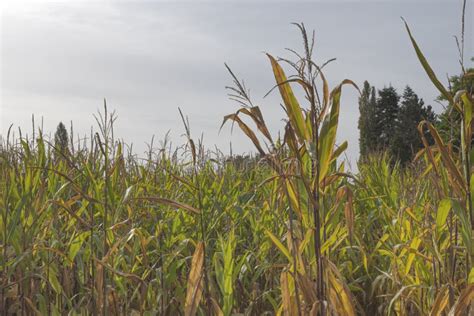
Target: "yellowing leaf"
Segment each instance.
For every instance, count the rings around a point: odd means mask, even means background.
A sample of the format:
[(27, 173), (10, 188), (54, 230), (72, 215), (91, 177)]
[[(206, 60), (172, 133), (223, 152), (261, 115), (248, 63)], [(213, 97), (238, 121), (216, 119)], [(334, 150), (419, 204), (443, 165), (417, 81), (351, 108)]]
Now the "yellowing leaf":
[(238, 124), (241, 129), (246, 135), (253, 143), (261, 155), (265, 155), (265, 153), (257, 137), (250, 127), (242, 121), (238, 115), (239, 114), (231, 114), (226, 116), (225, 115), (222, 125), (224, 125), (227, 120), (231, 120), (238, 123)]
[(410, 245), (410, 253), (409, 253), (405, 268), (405, 274), (407, 274), (409, 273), (417, 251), (419, 246), (421, 242), (421, 239), (417, 237), (415, 237), (412, 241)]
[(186, 294), (185, 307), (184, 311), (186, 316), (195, 316), (201, 299), (203, 287), (203, 274), (204, 252), (204, 244), (201, 242), (199, 242), (196, 247), (192, 260), (191, 264), (191, 268), (187, 284), (187, 290)]
[(473, 269), (472, 267), (468, 277), (468, 284), (474, 284), (474, 266)]
[(292, 262), (292, 257), (288, 249), (282, 244), (278, 238), (269, 231), (267, 230), (265, 230), (265, 232), (270, 238), (277, 248), (287, 257), (290, 262)]
[(71, 261), (74, 261), (74, 259), (80, 249), (81, 248), (84, 241), (90, 234), (90, 231), (87, 231), (80, 234), (74, 238), (69, 247), (69, 249), (68, 256)]
[(353, 299), (351, 293), (348, 287), (345, 285), (339, 272), (334, 264), (327, 260), (326, 262), (328, 270), (327, 275), (329, 283), (329, 300), (332, 307), (334, 309), (338, 312), (338, 315), (345, 315), (349, 316), (356, 315), (355, 306), (354, 308)]
[(440, 201), (437, 211), (436, 218), (436, 224), (439, 230), (445, 223), (448, 215), (451, 208), (451, 203), (450, 199), (444, 199)]
[(458, 299), (455, 304), (452, 308), (449, 313), (449, 315), (458, 316), (465, 315), (465, 313), (473, 302), (474, 302), (474, 284), (469, 284), (461, 293)]
[(416, 53), (419, 60), (426, 72), (432, 82), (441, 93), (444, 97), (452, 103), (453, 103), (453, 98), (452, 96), (437, 78), (434, 72), (429, 64), (411, 33), (411, 32), (406, 21), (404, 21), (406, 29)]
[(272, 67), (275, 79), (277, 84), (285, 106), (290, 122), (297, 134), (299, 139), (302, 143), (306, 140), (310, 140), (311, 135), (305, 127), (305, 121), (302, 112), (301, 108), (294, 94), (290, 85), (287, 81), (287, 78), (283, 70), (279, 64), (274, 57), (269, 54), (267, 54), (271, 62)]
[(440, 290), (433, 304), (432, 310), (430, 315), (434, 316), (438, 316), (442, 315), (442, 313), (447, 306), (449, 299), (449, 290), (447, 286), (443, 286)]
[(353, 85), (357, 89), (358, 89), (356, 84), (350, 80), (344, 79), (331, 93), (331, 105), (330, 112), (325, 117), (319, 135), (319, 154), (320, 170), (319, 181), (322, 181), (325, 177), (328, 171), (330, 163), (333, 157), (333, 154), (336, 138), (340, 108), (340, 100), (343, 85), (348, 84)]
[(298, 309), (295, 300), (295, 296), (293, 295), (294, 291), (294, 282), (292, 277), (289, 272), (283, 271), (280, 277), (280, 286), (282, 294), (282, 298), (283, 314), (289, 316), (298, 315)]

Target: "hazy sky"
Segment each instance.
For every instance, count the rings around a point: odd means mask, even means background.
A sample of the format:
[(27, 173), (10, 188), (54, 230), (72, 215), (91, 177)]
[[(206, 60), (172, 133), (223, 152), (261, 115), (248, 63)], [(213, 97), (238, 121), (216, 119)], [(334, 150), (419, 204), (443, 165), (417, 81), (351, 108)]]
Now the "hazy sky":
[[(30, 133), (32, 113), (39, 120), (43, 116), (45, 129), (52, 132), (60, 120), (66, 123), (73, 120), (76, 133), (85, 134), (95, 122), (92, 115), (102, 108), (103, 97), (107, 98), (108, 108), (117, 110), (116, 134), (128, 142), (132, 142), (140, 155), (153, 134), (161, 140), (169, 129), (175, 144), (184, 142), (182, 125), (179, 117), (178, 106), (190, 117), (192, 133), (197, 137), (202, 133), (208, 147), (217, 146), (227, 153), (231, 140), (235, 151), (253, 151), (252, 145), (237, 128), (230, 134), (230, 125), (218, 133), (223, 116), (236, 110), (238, 105), (227, 99), (225, 87), (232, 82), (224, 67), (224, 62), (228, 63), (239, 77), (244, 79), (256, 104), (260, 105), (274, 136), (283, 125), (283, 115), (277, 94), (262, 98), (274, 83), (269, 63), (263, 52), (289, 58), (284, 48), (289, 47), (301, 50), (301, 40), (297, 30), (290, 22), (304, 22), (307, 28), (316, 30), (315, 58), (320, 63), (330, 58), (338, 58), (325, 71), (332, 86), (347, 77), (361, 85), (365, 79), (378, 88), (392, 84), (401, 92), (406, 84), (410, 85), (425, 101), (440, 109), (433, 101), (437, 94), (417, 61), (400, 17), (405, 17), (426, 56), (441, 79), (459, 72), (458, 55), (453, 35), (460, 34), (461, 0), (431, 1), (256, 1), (175, 2), (153, 1), (71, 1), (55, 2), (6, 0), (1, 3), (1, 69), (0, 135), (5, 135), (10, 123)], [(341, 120), (338, 139), (349, 141), (348, 155), (353, 162), (358, 156), (358, 113), (357, 94), (352, 88), (343, 89)], [(473, 1), (467, 1), (466, 60), (473, 56)]]

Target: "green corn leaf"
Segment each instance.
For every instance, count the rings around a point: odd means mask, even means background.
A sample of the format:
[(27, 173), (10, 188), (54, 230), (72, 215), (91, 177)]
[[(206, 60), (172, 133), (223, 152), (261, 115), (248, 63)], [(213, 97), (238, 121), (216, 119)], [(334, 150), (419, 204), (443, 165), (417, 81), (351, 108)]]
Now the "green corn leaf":
[(445, 223), (448, 215), (451, 208), (451, 200), (449, 199), (445, 199), (441, 200), (438, 206), (436, 217), (436, 225), (439, 230)]
[(56, 272), (52, 267), (49, 267), (48, 278), (48, 280), (51, 286), (57, 294), (61, 294), (62, 292), (62, 288), (59, 282), (57, 277)]
[(292, 257), (288, 249), (282, 244), (278, 238), (269, 231), (267, 230), (265, 230), (265, 232), (270, 238), (277, 248), (287, 257), (290, 262), (292, 262)]
[(459, 219), (461, 223), (461, 236), (469, 254), (471, 255), (474, 251), (473, 247), (473, 243), (471, 235), (471, 227), (469, 219), (469, 216), (466, 209), (462, 207), (460, 203), (456, 200), (452, 200), (451, 203), (453, 210)]
[(412, 241), (410, 245), (410, 250), (411, 250), (408, 256), (408, 258), (405, 267), (405, 274), (409, 274), (411, 267), (415, 258), (416, 253), (415, 252), (417, 251), (420, 244), (421, 243), (421, 239), (417, 237), (415, 237)]
[(81, 248), (83, 243), (87, 239), (90, 234), (90, 231), (86, 231), (76, 236), (70, 244), (69, 248), (68, 257), (71, 261), (74, 261), (74, 259)]
[(331, 107), (329, 112), (324, 119), (319, 136), (319, 152), (320, 174), (319, 181), (322, 181), (327, 174), (333, 155), (336, 138), (340, 108), (340, 101), (342, 89), (342, 86), (348, 84), (353, 85), (357, 89), (358, 89), (356, 84), (350, 80), (346, 79), (339, 84), (331, 93)]
[(306, 140), (310, 140), (311, 135), (306, 127), (305, 122), (301, 108), (294, 94), (285, 74), (283, 70), (279, 64), (274, 57), (269, 54), (267, 54), (271, 62), (272, 67), (275, 78), (277, 84), (292, 126), (296, 133), (299, 139), (302, 143)]
[(468, 277), (468, 284), (474, 284), (474, 266), (473, 269), (472, 267)]
[(409, 36), (412, 44), (415, 50), (417, 56), (425, 71), (429, 77), (432, 82), (445, 98), (451, 103), (453, 103), (453, 96), (447, 90), (443, 85), (437, 78), (434, 72), (425, 57), (414, 38), (406, 21), (402, 18)]

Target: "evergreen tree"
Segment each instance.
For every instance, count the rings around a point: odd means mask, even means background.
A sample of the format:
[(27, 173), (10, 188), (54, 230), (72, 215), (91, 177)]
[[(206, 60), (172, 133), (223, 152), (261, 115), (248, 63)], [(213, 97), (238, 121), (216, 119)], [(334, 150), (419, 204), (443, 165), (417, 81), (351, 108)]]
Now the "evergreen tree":
[(399, 108), (398, 103), (400, 98), (396, 91), (396, 89), (391, 86), (384, 88), (378, 92), (379, 96), (376, 103), (375, 117), (376, 123), (376, 130), (378, 135), (377, 148), (379, 150), (384, 150), (388, 148), (390, 144), (390, 140), (395, 130), (397, 124), (398, 112)]
[[(461, 114), (455, 108), (454, 110), (450, 104), (439, 116), (439, 119), (436, 126), (441, 136), (445, 142), (451, 142), (455, 148), (459, 148), (460, 144), (461, 124)], [(474, 68), (470, 68), (465, 72), (472, 75), (464, 77), (462, 75), (456, 76), (452, 76), (450, 79), (451, 92), (454, 96), (459, 90), (465, 90), (472, 94), (474, 93)], [(447, 101), (442, 95), (437, 98), (441, 101)], [(474, 138), (473, 143), (474, 145)]]
[(403, 165), (411, 161), (418, 150), (422, 148), (423, 144), (417, 128), (419, 123), (423, 120), (434, 122), (436, 117), (435, 114), (430, 106), (424, 106), (423, 100), (418, 98), (415, 92), (408, 86), (406, 86), (402, 98), (401, 105), (400, 105), (394, 130), (390, 139), (389, 151), (392, 157), (397, 160)]
[[(393, 161), (399, 161), (403, 166), (411, 161), (416, 153), (424, 146), (418, 131), (418, 125), (423, 119), (435, 123), (437, 118), (431, 106), (425, 106), (423, 100), (419, 98), (415, 92), (408, 85), (404, 90), (403, 94), (400, 98), (395, 88), (391, 86), (378, 90), (378, 97), (375, 96), (375, 88), (370, 86), (369, 82), (365, 82), (359, 100), (359, 108), (360, 114), (358, 125), (360, 132), (359, 144), (360, 146), (360, 159), (363, 161), (369, 155), (374, 152), (387, 150), (393, 158)], [(425, 136), (429, 142), (432, 143), (431, 137), (428, 132)]]
[(60, 122), (57, 127), (55, 134), (55, 145), (56, 149), (64, 153), (68, 152), (68, 146), (69, 140), (67, 131), (63, 123), (61, 122)]
[(375, 115), (376, 111), (376, 105), (375, 88), (371, 86), (366, 80), (360, 97), (359, 98), (359, 110), (360, 114), (358, 124), (360, 134), (359, 139), (360, 159), (363, 160), (372, 152), (376, 151), (378, 144), (378, 135), (376, 129), (376, 119)]

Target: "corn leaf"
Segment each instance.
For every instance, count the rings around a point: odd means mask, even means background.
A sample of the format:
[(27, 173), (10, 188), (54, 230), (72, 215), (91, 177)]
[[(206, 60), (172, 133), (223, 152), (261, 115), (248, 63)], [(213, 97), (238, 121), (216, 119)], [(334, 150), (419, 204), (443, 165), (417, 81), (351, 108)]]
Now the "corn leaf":
[(277, 84), (292, 126), (296, 133), (300, 141), (300, 142), (304, 143), (305, 140), (310, 140), (311, 136), (309, 132), (306, 128), (305, 121), (303, 115), (302, 110), (294, 94), (286, 76), (283, 70), (279, 64), (274, 57), (267, 53), (268, 58), (270, 59), (275, 79)]
[(187, 283), (187, 287), (185, 305), (184, 312), (186, 316), (192, 316), (196, 315), (198, 309), (202, 294), (203, 288), (203, 274), (204, 252), (204, 245), (201, 241), (197, 245), (192, 259), (190, 271)]

